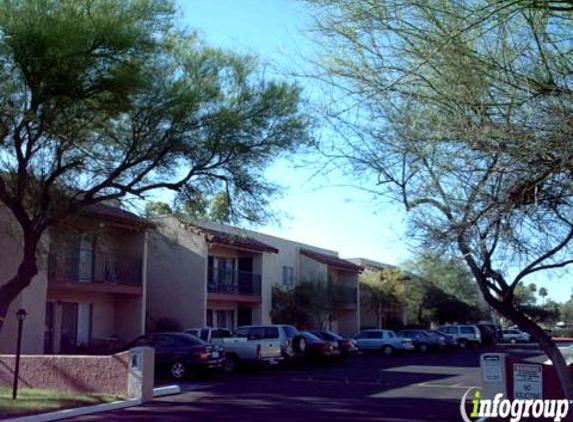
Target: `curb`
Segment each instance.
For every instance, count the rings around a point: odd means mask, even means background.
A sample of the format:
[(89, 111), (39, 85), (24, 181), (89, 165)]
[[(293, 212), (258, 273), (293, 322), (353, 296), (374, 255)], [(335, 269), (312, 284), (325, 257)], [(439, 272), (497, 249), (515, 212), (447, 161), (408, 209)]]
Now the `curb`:
[(2, 422), (44, 422), (60, 420), (65, 418), (69, 418), (102, 412), (121, 409), (140, 405), (142, 403), (141, 399), (129, 399), (127, 400), (119, 401), (69, 409), (62, 410), (41, 414), (32, 415), (8, 419), (3, 419)]
[[(119, 401), (69, 409), (62, 410), (46, 413), (6, 419), (2, 419), (1, 422), (47, 422), (60, 420), (65, 418), (69, 418), (86, 415), (138, 406), (142, 404), (142, 400), (138, 398)], [(173, 395), (181, 393), (181, 389), (178, 385), (162, 386), (153, 389), (153, 397), (160, 397), (169, 395)]]

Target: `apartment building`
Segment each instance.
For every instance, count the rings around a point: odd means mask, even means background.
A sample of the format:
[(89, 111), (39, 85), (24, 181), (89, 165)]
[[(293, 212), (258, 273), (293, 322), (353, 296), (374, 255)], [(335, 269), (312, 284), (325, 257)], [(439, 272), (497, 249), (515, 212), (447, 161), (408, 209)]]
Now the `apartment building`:
[[(145, 325), (145, 292), (146, 240), (149, 223), (137, 216), (121, 209), (115, 204), (106, 205), (98, 204), (87, 209), (83, 215), (51, 229), (43, 238), (38, 253), (39, 272), (32, 282), (11, 305), (4, 328), (0, 334), (0, 353), (12, 353), (15, 349), (17, 323), (14, 313), (21, 308), (25, 309), (28, 314), (24, 324), (23, 353), (94, 353), (115, 350), (142, 333)], [(21, 257), (21, 239), (17, 225), (10, 213), (0, 207), (0, 283), (5, 282), (15, 273)]]
[(326, 281), (343, 285), (348, 293), (348, 302), (331, 323), (331, 328), (346, 335), (355, 334), (360, 326), (359, 313), (358, 275), (361, 270), (360, 266), (339, 258), (336, 252), (256, 232), (208, 222), (195, 222), (187, 225), (173, 217), (164, 217), (154, 221), (156, 228), (150, 235), (147, 272), (148, 290), (147, 301), (148, 323), (169, 317), (184, 327), (213, 326), (234, 329), (239, 325), (271, 323), (272, 285), (282, 285), (288, 288), (300, 281)]

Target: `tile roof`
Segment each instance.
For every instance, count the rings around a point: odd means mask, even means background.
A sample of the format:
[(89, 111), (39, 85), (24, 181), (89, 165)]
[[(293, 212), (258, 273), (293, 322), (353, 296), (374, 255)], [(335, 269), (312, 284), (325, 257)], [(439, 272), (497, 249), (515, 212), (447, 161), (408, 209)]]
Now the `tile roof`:
[(212, 229), (196, 226), (198, 230), (206, 235), (207, 239), (210, 243), (218, 244), (233, 247), (263, 252), (277, 253), (280, 251), (274, 247), (250, 237), (242, 235), (228, 233)]
[(108, 205), (101, 203), (97, 203), (87, 206), (83, 211), (85, 214), (97, 217), (106, 220), (120, 224), (141, 227), (151, 226), (151, 222), (133, 213), (117, 207)]
[(310, 258), (314, 260), (341, 270), (356, 272), (362, 272), (362, 267), (351, 262), (337, 257), (320, 253), (306, 249), (301, 249), (300, 252), (301, 254)]

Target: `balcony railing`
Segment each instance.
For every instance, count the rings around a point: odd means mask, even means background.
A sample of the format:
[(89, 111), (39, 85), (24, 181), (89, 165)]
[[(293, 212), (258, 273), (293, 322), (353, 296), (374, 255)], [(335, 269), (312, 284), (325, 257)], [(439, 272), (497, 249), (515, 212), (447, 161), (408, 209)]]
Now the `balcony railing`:
[(140, 286), (142, 282), (141, 271), (141, 259), (137, 257), (78, 248), (79, 249), (61, 249), (54, 253), (50, 253), (49, 257), (48, 278), (50, 282), (74, 282), (97, 283), (128, 285)]
[(249, 272), (237, 271), (231, 271), (224, 269), (219, 269), (210, 267), (208, 270), (208, 277), (207, 286), (209, 292), (218, 293), (222, 293), (238, 295), (260, 296), (261, 292), (261, 275)]

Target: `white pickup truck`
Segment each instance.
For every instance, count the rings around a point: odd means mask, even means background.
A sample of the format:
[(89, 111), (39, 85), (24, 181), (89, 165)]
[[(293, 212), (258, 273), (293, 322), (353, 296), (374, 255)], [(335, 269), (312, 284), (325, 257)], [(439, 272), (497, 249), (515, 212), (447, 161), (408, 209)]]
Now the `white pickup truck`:
[(254, 328), (248, 331), (247, 335), (233, 336), (230, 330), (222, 328), (217, 328), (204, 327), (187, 329), (183, 332), (197, 336), (209, 344), (222, 346), (225, 354), (225, 360), (224, 369), (229, 372), (234, 371), (239, 364), (246, 365), (269, 365), (278, 364), (282, 359), (280, 342), (273, 338), (272, 333), (265, 333), (266, 327)]

